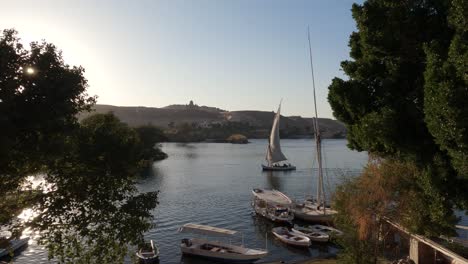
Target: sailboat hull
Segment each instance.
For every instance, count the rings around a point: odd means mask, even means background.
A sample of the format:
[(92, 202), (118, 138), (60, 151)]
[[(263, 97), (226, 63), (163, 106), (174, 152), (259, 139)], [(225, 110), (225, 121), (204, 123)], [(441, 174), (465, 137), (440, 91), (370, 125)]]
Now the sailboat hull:
[(267, 166), (262, 164), (262, 169), (265, 171), (287, 171), (296, 170), (296, 167), (294, 166), (289, 166), (285, 167), (281, 166), (277, 167), (271, 166)]
[(307, 222), (318, 223), (316, 222), (323, 223), (329, 223), (333, 222), (333, 216), (338, 212), (334, 210), (326, 207), (325, 211), (321, 210), (314, 209), (302, 206), (296, 204), (292, 211), (293, 211), (295, 219), (296, 218)]

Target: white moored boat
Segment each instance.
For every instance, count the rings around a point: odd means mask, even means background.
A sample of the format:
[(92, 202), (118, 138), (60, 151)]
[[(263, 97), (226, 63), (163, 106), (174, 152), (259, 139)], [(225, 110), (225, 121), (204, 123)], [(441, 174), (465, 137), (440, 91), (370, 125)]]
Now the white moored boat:
[(286, 156), (282, 153), (280, 143), (279, 131), (281, 103), (281, 101), (276, 114), (275, 115), (270, 135), (269, 139), (269, 143), (267, 148), (266, 159), (268, 163), (267, 165), (262, 165), (262, 169), (268, 171), (286, 171), (295, 170), (296, 167), (288, 163), (279, 164), (279, 162), (287, 160)]
[(158, 263), (159, 261), (159, 248), (154, 244), (153, 240), (150, 240), (150, 242), (145, 244), (140, 248), (136, 254), (137, 258), (138, 258), (140, 263), (148, 264), (153, 263)]
[(318, 231), (304, 227), (300, 227), (296, 225), (292, 229), (293, 232), (306, 236), (312, 241), (319, 242), (325, 242), (329, 241), (330, 237), (327, 233), (319, 231)]
[(314, 102), (315, 112), (315, 117), (313, 121), (314, 134), (316, 146), (316, 153), (318, 168), (318, 172), (317, 193), (316, 200), (307, 199), (302, 203), (296, 203), (293, 209), (295, 217), (302, 220), (310, 222), (331, 222), (333, 215), (337, 214), (337, 211), (326, 205), (326, 200), (323, 182), (322, 154), (321, 135), (319, 127), (317, 108), (316, 99), (314, 75), (313, 69), (311, 45), (310, 44), (310, 32), (309, 35), (309, 46), (311, 69), (313, 85)]
[[(250, 263), (258, 260), (264, 257), (269, 253), (266, 250), (258, 249), (252, 249), (246, 248), (242, 245), (238, 246), (218, 241), (213, 241), (204, 239), (192, 238), (190, 239), (184, 238), (180, 245), (182, 253), (186, 255), (190, 255), (207, 258), (222, 262), (233, 263)], [(239, 232), (236, 231), (225, 229), (209, 226), (189, 223), (179, 228), (179, 232), (199, 234), (207, 236), (233, 236)]]
[(311, 241), (308, 237), (297, 232), (294, 232), (289, 230), (285, 227), (276, 227), (272, 229), (272, 233), (281, 241), (289, 245), (303, 247), (309, 247), (311, 243)]
[(257, 189), (253, 189), (252, 192), (254, 196), (252, 205), (256, 213), (275, 222), (284, 222), (288, 223), (293, 220), (294, 216), (291, 210), (293, 203), (291, 199), (280, 191), (275, 190)]

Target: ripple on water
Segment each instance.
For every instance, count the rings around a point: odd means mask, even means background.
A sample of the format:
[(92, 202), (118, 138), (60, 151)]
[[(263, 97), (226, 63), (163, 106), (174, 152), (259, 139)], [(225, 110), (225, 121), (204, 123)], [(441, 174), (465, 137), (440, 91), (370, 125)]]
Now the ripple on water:
[[(243, 146), (227, 144), (206, 143), (181, 145), (173, 143), (163, 144), (163, 150), (169, 154), (169, 159), (155, 163), (153, 171), (141, 179), (139, 189), (144, 192), (160, 190), (159, 205), (154, 211), (156, 227), (145, 234), (146, 239), (154, 239), (160, 245), (161, 262), (166, 264), (185, 263), (192, 264), (213, 263), (192, 258), (182, 258), (179, 247), (180, 239), (190, 234), (181, 234), (177, 232), (178, 227), (189, 222), (205, 224), (236, 230), (243, 232), (246, 246), (257, 248), (264, 248), (266, 238), (270, 254), (264, 261), (283, 260), (298, 260), (310, 257), (317, 257), (337, 251), (332, 245), (314, 246), (306, 250), (288, 247), (273, 238), (270, 231), (274, 225), (263, 218), (252, 215), (252, 210), (250, 205), (251, 189), (255, 187), (279, 189), (292, 197), (303, 198), (305, 194), (314, 193), (317, 171), (312, 169), (312, 162), (314, 158), (312, 140), (283, 140), (283, 149), (286, 155), (298, 168), (296, 172), (282, 173), (262, 173), (260, 165), (264, 160), (266, 140), (252, 140), (252, 143)], [(348, 151), (345, 140), (334, 140), (330, 145), (330, 150), (325, 147), (327, 162), (326, 167), (335, 173), (350, 170), (358, 173), (367, 160), (367, 154)], [(44, 250), (37, 246), (30, 246), (14, 261), (18, 263), (47, 263), (47, 255)], [(332, 176), (329, 181), (332, 185), (340, 178)], [(240, 243), (241, 237), (233, 239)]]

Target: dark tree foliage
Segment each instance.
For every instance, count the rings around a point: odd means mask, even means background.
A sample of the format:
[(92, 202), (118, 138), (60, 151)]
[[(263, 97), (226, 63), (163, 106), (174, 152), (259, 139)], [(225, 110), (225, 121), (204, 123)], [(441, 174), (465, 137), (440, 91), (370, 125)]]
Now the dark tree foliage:
[(0, 178), (0, 193), (4, 193), (19, 185), (25, 174), (38, 171), (46, 159), (51, 159), (62, 152), (62, 135), (74, 129), (77, 124), (76, 115), (81, 111), (89, 110), (96, 98), (86, 95), (87, 81), (83, 75), (84, 71), (83, 67), (70, 67), (63, 61), (61, 53), (53, 44), (32, 42), (29, 50), (23, 47), (17, 36), (17, 32), (13, 30), (4, 30), (0, 40)]
[(143, 167), (147, 167), (151, 165), (155, 160), (160, 160), (166, 158), (168, 155), (161, 151), (160, 147), (157, 144), (164, 141), (167, 141), (168, 139), (164, 133), (160, 128), (150, 125), (146, 125), (135, 128), (135, 130), (140, 140), (140, 146), (142, 150), (142, 155), (140, 163)]
[(441, 150), (446, 151), (450, 159), (451, 164), (458, 174), (462, 177), (468, 178), (468, 58), (468, 0), (453, 0), (449, 17), (450, 28), (455, 31), (448, 46), (444, 41), (436, 39), (430, 42), (427, 46), (427, 65), (425, 75), (424, 105), (425, 119), (428, 128)]
[[(401, 159), (416, 164), (422, 172), (418, 183), (427, 197), (430, 213), (430, 221), (438, 222), (442, 225), (449, 225), (450, 216), (453, 205), (468, 208), (468, 195), (465, 190), (468, 185), (466, 170), (466, 138), (467, 114), (465, 102), (468, 98), (466, 76), (467, 63), (466, 50), (466, 1), (434, 0), (369, 0), (360, 5), (354, 4), (352, 11), (358, 30), (351, 35), (349, 44), (351, 60), (341, 62), (342, 69), (349, 78), (346, 80), (335, 78), (329, 88), (329, 101), (336, 117), (347, 125), (349, 146), (357, 150), (365, 150), (384, 157)], [(447, 71), (448, 64), (457, 71)], [(444, 57), (449, 59), (445, 62)]]
[[(83, 75), (85, 70), (80, 67), (70, 67), (63, 61), (61, 53), (54, 45), (44, 42), (31, 44), (29, 51), (22, 46), (14, 30), (6, 30), (0, 38), (0, 206), (0, 226), (9, 225), (15, 237), (26, 227), (31, 227), (40, 232), (40, 242), (49, 250), (49, 257), (63, 263), (111, 263), (122, 262), (129, 245), (135, 245), (142, 241), (144, 232), (152, 226), (152, 210), (157, 206), (157, 192), (139, 193), (135, 185), (136, 176), (145, 151), (145, 147), (137, 132), (110, 114), (92, 116), (79, 123), (76, 116), (79, 112), (90, 110), (96, 99), (86, 94), (87, 82)], [(33, 208), (33, 217), (26, 222), (12, 221), (24, 208)], [(42, 174), (43, 182), (38, 188), (27, 185), (26, 175)]]
[(128, 252), (128, 245), (136, 245), (143, 240), (143, 233), (152, 227), (152, 218), (151, 210), (157, 206), (157, 192), (138, 194), (135, 184), (141, 153), (139, 137), (134, 130), (111, 114), (98, 114), (89, 117), (83, 121), (80, 129), (71, 137), (65, 153), (48, 166), (48, 173), (44, 176), (46, 182), (50, 184), (49, 191), (42, 195), (40, 201), (35, 207), (39, 215), (33, 219), (30, 225), (41, 232), (40, 242), (48, 249), (50, 258), (54, 257), (61, 262), (68, 263), (122, 263), (125, 256)]

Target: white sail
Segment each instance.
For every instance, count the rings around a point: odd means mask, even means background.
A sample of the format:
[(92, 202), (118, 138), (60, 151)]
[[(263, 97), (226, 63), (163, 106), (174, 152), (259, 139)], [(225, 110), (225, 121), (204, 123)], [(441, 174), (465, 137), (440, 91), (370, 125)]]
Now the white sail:
[(287, 160), (287, 159), (281, 150), (279, 132), (281, 103), (280, 103), (279, 107), (274, 119), (269, 140), (269, 143), (267, 151), (266, 159), (269, 163), (270, 165), (274, 163), (282, 161)]

